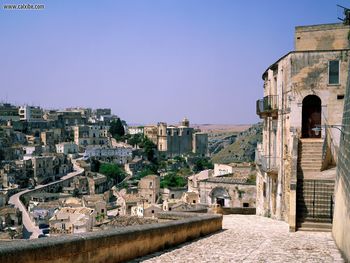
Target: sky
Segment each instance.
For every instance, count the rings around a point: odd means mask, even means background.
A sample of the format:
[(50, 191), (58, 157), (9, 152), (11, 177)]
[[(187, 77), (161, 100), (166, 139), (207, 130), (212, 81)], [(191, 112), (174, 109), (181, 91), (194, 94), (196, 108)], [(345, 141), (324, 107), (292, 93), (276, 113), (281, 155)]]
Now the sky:
[[(26, 1), (0, 0), (0, 102), (9, 102), (19, 105), (28, 104), (50, 109), (72, 107), (111, 108), (113, 113), (130, 123), (150, 124), (160, 122), (176, 123), (186, 116), (194, 124), (251, 124), (259, 121), (255, 111), (255, 101), (263, 96), (263, 82), (261, 76), (268, 66), (293, 49), (294, 26), (341, 22), (336, 18), (339, 14), (336, 3), (350, 8), (350, 1), (340, 0), (292, 0), (149, 0), (75, 1), (58, 0), (44, 1)], [(4, 10), (4, 4), (45, 4), (44, 10)]]

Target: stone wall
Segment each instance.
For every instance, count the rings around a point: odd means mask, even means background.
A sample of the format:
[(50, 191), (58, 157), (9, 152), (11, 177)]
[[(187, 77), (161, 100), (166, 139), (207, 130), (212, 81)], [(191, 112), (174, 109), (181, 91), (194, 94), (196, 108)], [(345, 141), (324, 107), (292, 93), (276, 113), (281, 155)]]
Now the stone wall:
[[(121, 262), (149, 254), (217, 231), (222, 230), (222, 216), (218, 215), (182, 213), (172, 213), (173, 217), (183, 218), (179, 220), (156, 224), (128, 227), (104, 231), (61, 237), (56, 237), (24, 241), (8, 242), (0, 245), (0, 262), (4, 263), (21, 262), (33, 263), (42, 262), (54, 262), (61, 263), (97, 262)], [(171, 213), (163, 213), (168, 216)]]
[(302, 26), (296, 27), (295, 32), (295, 50), (299, 51), (300, 50), (304, 51), (307, 50), (320, 50), (341, 49), (345, 49), (349, 48), (348, 34), (350, 27), (341, 23), (334, 24), (328, 24), (308, 26)]
[(340, 249), (346, 259), (350, 261), (350, 240), (349, 236), (350, 230), (350, 173), (349, 175), (350, 167), (350, 76), (348, 76), (346, 95), (344, 107), (343, 119), (342, 123), (343, 127), (343, 133), (340, 140), (340, 145), (338, 157), (337, 173), (335, 191), (335, 208), (333, 220), (333, 236), (339, 249)]

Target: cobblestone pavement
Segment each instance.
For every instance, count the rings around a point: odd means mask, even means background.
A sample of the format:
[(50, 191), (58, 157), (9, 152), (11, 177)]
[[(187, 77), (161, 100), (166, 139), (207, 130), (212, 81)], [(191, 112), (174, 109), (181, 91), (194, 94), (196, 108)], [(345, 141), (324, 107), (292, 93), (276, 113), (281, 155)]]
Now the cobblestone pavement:
[(223, 231), (217, 233), (182, 245), (165, 251), (158, 252), (148, 256), (132, 261), (133, 262), (157, 262), (161, 263), (172, 262), (236, 262), (344, 262), (332, 238), (331, 233), (321, 232), (300, 232), (290, 233), (287, 223), (253, 215), (226, 215), (223, 221)]

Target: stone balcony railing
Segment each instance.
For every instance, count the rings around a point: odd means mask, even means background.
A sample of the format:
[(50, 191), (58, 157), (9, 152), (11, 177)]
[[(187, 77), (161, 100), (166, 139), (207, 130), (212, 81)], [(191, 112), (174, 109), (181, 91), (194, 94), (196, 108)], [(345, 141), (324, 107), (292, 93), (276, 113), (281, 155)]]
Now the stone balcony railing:
[(257, 165), (261, 168), (261, 170), (267, 173), (278, 173), (279, 163), (280, 158), (275, 156), (267, 155), (264, 153), (260, 146), (262, 145), (258, 145), (258, 146), (255, 153), (255, 161)]
[(92, 262), (122, 262), (143, 256), (158, 251), (213, 233), (222, 229), (222, 216), (211, 214), (185, 213), (168, 212), (164, 213), (159, 213), (158, 218), (171, 221), (155, 224), (118, 228), (111, 230), (80, 234), (46, 238), (31, 240), (23, 240), (7, 242), (0, 245), (0, 263), (26, 262), (28, 263), (47, 262), (65, 262), (69, 263)]
[(256, 105), (256, 114), (259, 115), (260, 118), (269, 117), (276, 117), (278, 112), (278, 96), (276, 95), (269, 95), (264, 97), (262, 98), (264, 99), (257, 100)]

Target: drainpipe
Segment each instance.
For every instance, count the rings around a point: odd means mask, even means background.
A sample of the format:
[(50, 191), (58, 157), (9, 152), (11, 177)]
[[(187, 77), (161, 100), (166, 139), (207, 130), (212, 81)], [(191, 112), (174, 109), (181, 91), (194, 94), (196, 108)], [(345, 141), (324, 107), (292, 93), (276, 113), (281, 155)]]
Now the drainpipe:
[(278, 171), (277, 186), (276, 208), (276, 215), (278, 220), (282, 220), (282, 204), (283, 200), (282, 195), (283, 173), (284, 171), (283, 164), (284, 140), (284, 136), (283, 134), (284, 130), (283, 126), (284, 108), (284, 94), (283, 79), (284, 81), (283, 74), (283, 69), (281, 69), (281, 76), (282, 81), (281, 86), (281, 108), (279, 116), (280, 118), (280, 136), (281, 140), (280, 145), (280, 163)]

